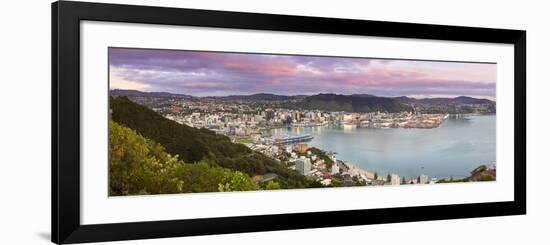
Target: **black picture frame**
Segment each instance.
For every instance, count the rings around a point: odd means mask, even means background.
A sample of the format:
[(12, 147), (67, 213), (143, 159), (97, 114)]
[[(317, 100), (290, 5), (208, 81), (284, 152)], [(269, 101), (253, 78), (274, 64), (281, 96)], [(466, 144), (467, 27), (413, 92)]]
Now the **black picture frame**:
[[(59, 244), (171, 237), (311, 228), (449, 219), (526, 214), (526, 30), (513, 30), (374, 21), (295, 16), (156, 7), (61, 1), (52, 4), (52, 141), (51, 173), (52, 177), (51, 218), (52, 242)], [(514, 201), (502, 202), (392, 208), (250, 216), (142, 222), (84, 225), (80, 223), (80, 56), (80, 22), (85, 20), (170, 25), (191, 26), (296, 32), (444, 40), (472, 42), (514, 44), (514, 126)]]

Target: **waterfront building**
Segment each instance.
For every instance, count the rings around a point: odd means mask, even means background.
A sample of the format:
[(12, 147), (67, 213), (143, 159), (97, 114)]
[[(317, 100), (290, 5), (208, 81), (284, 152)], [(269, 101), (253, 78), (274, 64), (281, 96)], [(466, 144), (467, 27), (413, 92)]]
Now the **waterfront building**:
[(339, 174), (340, 170), (336, 163), (334, 163), (331, 168), (331, 173), (332, 175)]
[(295, 120), (299, 122), (301, 119), (301, 113), (299, 112), (295, 112), (294, 117)]
[(301, 157), (295, 161), (296, 166), (296, 170), (302, 174), (303, 175), (309, 175), (311, 170), (311, 161), (303, 156)]
[(347, 187), (351, 186), (355, 186), (355, 182), (353, 181), (352, 176), (348, 175), (350, 174), (345, 174), (344, 177), (344, 179), (342, 183), (342, 186)]
[(419, 184), (428, 184), (429, 182), (428, 176), (424, 175), (420, 175), (418, 179)]
[(390, 177), (390, 184), (393, 185), (400, 185), (401, 181), (401, 180), (399, 176), (395, 174), (391, 174)]
[(308, 145), (306, 144), (297, 144), (293, 145), (293, 150), (297, 151), (301, 153), (305, 153), (307, 151), (308, 147)]
[(354, 118), (352, 114), (344, 114), (343, 118), (343, 122), (344, 121), (348, 122), (353, 120)]

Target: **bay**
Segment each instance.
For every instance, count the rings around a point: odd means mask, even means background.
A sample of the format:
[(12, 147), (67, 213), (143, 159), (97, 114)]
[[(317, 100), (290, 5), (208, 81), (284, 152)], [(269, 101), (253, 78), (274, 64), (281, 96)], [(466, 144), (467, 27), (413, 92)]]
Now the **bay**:
[(480, 115), (463, 118), (450, 118), (444, 121), (438, 128), (428, 129), (415, 129), (393, 128), (383, 129), (361, 128), (344, 128), (336, 126), (302, 127), (273, 129), (271, 133), (276, 136), (312, 134), (314, 139), (306, 144), (328, 151), (336, 152), (338, 160), (343, 160), (355, 166), (371, 172), (376, 172), (382, 176), (391, 173), (409, 178), (413, 178), (422, 174), (439, 178), (450, 177), (459, 178), (468, 176), (470, 171), (483, 164), (494, 164), (496, 160), (496, 115)]

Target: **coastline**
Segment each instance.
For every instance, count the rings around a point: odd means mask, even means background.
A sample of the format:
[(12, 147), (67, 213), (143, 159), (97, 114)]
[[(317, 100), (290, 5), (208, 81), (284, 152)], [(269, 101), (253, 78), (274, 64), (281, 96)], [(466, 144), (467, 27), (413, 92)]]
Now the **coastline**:
[[(376, 168), (371, 168), (365, 167), (355, 161), (358, 159), (347, 159), (343, 154), (341, 159), (339, 156), (338, 159), (344, 162), (348, 165), (356, 169), (360, 172), (368, 172), (371, 177), (373, 173), (377, 173), (380, 175), (385, 177), (388, 173), (397, 175), (401, 178), (404, 176), (407, 180), (410, 179), (417, 178), (421, 175), (426, 175), (437, 180), (452, 180), (461, 179), (469, 177), (469, 171), (479, 166), (484, 165), (496, 165), (494, 161), (489, 159), (480, 161), (476, 163), (466, 164), (470, 167), (464, 170), (464, 174), (433, 174), (433, 170), (424, 172), (416, 171), (419, 174), (405, 174), (400, 172), (386, 171)], [(323, 147), (323, 145), (314, 144), (310, 146), (318, 148), (327, 152), (339, 152), (342, 151), (337, 149), (331, 148)], [(490, 114), (476, 114), (472, 113), (465, 115), (461, 115), (460, 118), (465, 117), (472, 117), (476, 116), (481, 118), (487, 116), (491, 117), (496, 115), (494, 113)], [(377, 132), (378, 130), (374, 131), (370, 131), (371, 128), (356, 128), (359, 130), (368, 130), (366, 132), (372, 132), (367, 134), (368, 135), (373, 132)], [(302, 127), (301, 134), (310, 133), (308, 130)], [(379, 132), (382, 134), (386, 134), (386, 129), (381, 129)], [(450, 117), (446, 120), (454, 120), (452, 116), (448, 116)], [(293, 130), (295, 129), (288, 126), (289, 130)], [(461, 123), (469, 123), (468, 121), (464, 121)], [(442, 122), (437, 128), (441, 128)], [(284, 134), (284, 132), (280, 132), (279, 134)], [(325, 141), (328, 139), (324, 138), (323, 140)], [(343, 127), (336, 127), (341, 129)], [(428, 168), (430, 166), (425, 166)]]

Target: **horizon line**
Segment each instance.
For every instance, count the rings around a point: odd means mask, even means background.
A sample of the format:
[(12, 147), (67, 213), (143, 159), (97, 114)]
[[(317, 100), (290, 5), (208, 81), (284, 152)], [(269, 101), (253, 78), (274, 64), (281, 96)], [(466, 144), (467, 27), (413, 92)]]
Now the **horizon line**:
[(114, 89), (109, 89), (109, 92), (116, 90), (129, 91), (135, 91), (143, 93), (164, 93), (176, 95), (181, 95), (190, 96), (198, 98), (218, 97), (239, 96), (249, 96), (261, 94), (266, 94), (280, 96), (286, 96), (290, 97), (297, 96), (307, 96), (323, 94), (329, 94), (349, 96), (356, 95), (368, 95), (376, 97), (389, 98), (395, 98), (404, 97), (416, 99), (452, 99), (461, 97), (465, 97), (477, 99), (484, 99), (489, 100), (496, 103), (496, 98), (491, 99), (486, 97), (476, 97), (464, 95), (460, 95), (452, 97), (445, 97), (441, 96), (435, 97), (421, 97), (401, 95), (399, 96), (383, 96), (367, 93), (344, 94), (338, 93), (325, 92), (321, 92), (309, 94), (304, 94), (284, 95), (272, 93), (262, 92), (246, 94), (230, 94), (222, 96), (199, 96), (182, 93), (178, 93), (163, 91), (145, 91), (134, 89), (124, 89), (116, 88)]

